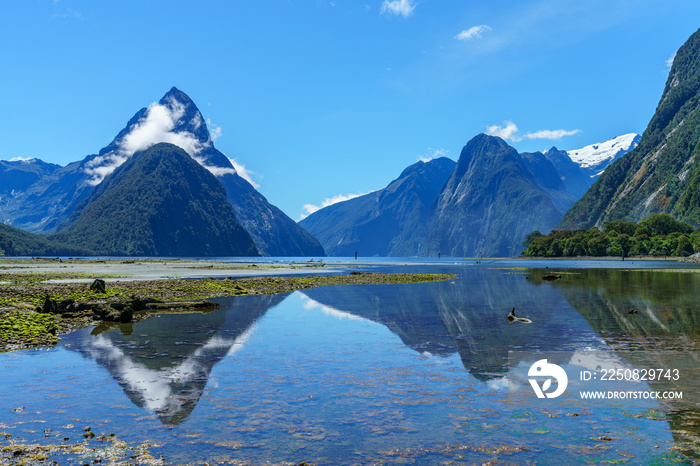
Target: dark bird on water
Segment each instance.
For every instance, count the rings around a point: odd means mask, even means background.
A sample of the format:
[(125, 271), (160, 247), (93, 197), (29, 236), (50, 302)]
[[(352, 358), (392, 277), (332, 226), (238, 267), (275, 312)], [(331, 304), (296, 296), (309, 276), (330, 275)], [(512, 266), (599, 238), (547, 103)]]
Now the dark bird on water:
[(515, 316), (515, 308), (514, 306), (510, 313), (507, 317), (508, 322), (510, 323), (517, 322), (515, 321), (522, 323), (532, 323), (531, 319), (526, 318), (518, 317)]
[(638, 314), (638, 311), (635, 309), (631, 309), (627, 312), (632, 315), (637, 314)]

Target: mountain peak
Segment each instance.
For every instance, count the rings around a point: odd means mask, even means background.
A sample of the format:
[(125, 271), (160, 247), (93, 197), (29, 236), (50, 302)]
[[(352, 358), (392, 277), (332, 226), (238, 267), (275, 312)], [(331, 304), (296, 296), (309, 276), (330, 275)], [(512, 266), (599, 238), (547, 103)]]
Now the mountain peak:
[(410, 176), (411, 174), (425, 172), (428, 170), (433, 170), (448, 167), (450, 171), (454, 169), (455, 162), (446, 157), (438, 157), (438, 158), (427, 160), (421, 160), (405, 168), (399, 176), (397, 180)]
[(481, 133), (470, 140), (463, 148), (460, 154), (455, 171), (456, 177), (461, 178), (466, 173), (473, 164), (482, 163), (486, 165), (490, 165), (502, 157), (513, 159), (518, 157), (517, 151), (506, 143), (502, 138)]
[[(439, 195), (431, 206), (428, 246), (430, 255), (469, 256), (474, 257), (483, 255), (508, 256), (519, 254), (519, 242), (526, 234), (536, 229), (544, 231), (556, 225), (562, 215), (545, 189), (552, 191), (563, 187), (552, 164), (539, 153), (522, 156), (501, 138), (480, 133), (470, 140), (462, 150), (455, 170), (443, 186)], [(546, 188), (541, 186), (527, 165), (537, 166), (541, 172), (546, 165), (553, 174)]]
[(164, 97), (166, 97), (169, 95), (178, 95), (182, 94), (184, 96), (188, 99), (189, 99), (189, 96), (188, 96), (182, 91), (177, 88), (178, 87), (173, 86), (166, 94)]
[(499, 147), (509, 147), (505, 140), (497, 136), (490, 135), (485, 133), (480, 133), (469, 141), (467, 145), (491, 145)]
[[(210, 152), (213, 148), (213, 143), (205, 121), (197, 107), (189, 96), (173, 86), (161, 99), (138, 111), (109, 145), (102, 149), (98, 155), (86, 162), (83, 171), (92, 178), (87, 182), (94, 186), (100, 183), (104, 177), (128, 160), (134, 153), (146, 150), (156, 144), (162, 142), (174, 144), (186, 151), (189, 155), (211, 171)], [(233, 167), (218, 158), (216, 168), (234, 172)]]
[(338, 256), (351, 256), (356, 252), (364, 256), (403, 256), (426, 255), (428, 216), (430, 207), (457, 164), (449, 158), (441, 157), (427, 161), (419, 161), (404, 169), (399, 177), (384, 188), (361, 196), (325, 207), (303, 219), (299, 224), (319, 239), (329, 255)]

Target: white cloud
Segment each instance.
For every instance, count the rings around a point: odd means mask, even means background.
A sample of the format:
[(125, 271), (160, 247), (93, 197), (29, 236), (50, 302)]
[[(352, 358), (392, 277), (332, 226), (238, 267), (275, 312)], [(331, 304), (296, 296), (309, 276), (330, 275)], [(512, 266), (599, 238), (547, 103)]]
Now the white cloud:
[(20, 156), (12, 158), (8, 161), (13, 162), (23, 162), (28, 163), (33, 162), (37, 159), (33, 158), (27, 158), (19, 157)]
[(543, 139), (549, 140), (560, 139), (566, 136), (571, 136), (580, 133), (580, 129), (570, 130), (566, 130), (560, 129), (558, 130), (540, 130), (533, 133), (527, 133), (521, 138), (530, 140)]
[(83, 169), (86, 174), (92, 177), (87, 183), (92, 186), (98, 185), (104, 178), (110, 174), (121, 165), (128, 160), (128, 157), (119, 155), (113, 152), (110, 152), (102, 156), (98, 156), (87, 162), (85, 168)]
[(222, 136), (222, 128), (212, 122), (211, 119), (207, 119), (206, 122), (207, 126), (209, 130), (212, 141), (215, 141)]
[(562, 137), (574, 135), (580, 133), (580, 129), (570, 130), (559, 129), (557, 130), (540, 130), (523, 134), (519, 134), (520, 132), (516, 124), (511, 121), (506, 121), (503, 126), (495, 125), (487, 127), (486, 134), (499, 137), (505, 140), (516, 142), (524, 140), (536, 140), (543, 139), (550, 140), (561, 139)]
[(256, 190), (261, 186), (253, 180), (253, 176), (256, 176), (257, 174), (251, 170), (249, 170), (242, 164), (237, 162), (237, 160), (229, 158), (229, 160), (238, 174), (240, 176), (250, 183)]
[(234, 159), (229, 159), (233, 167), (222, 167), (210, 165), (205, 157), (199, 155), (204, 150), (213, 146), (212, 141), (220, 137), (222, 132), (220, 127), (209, 120), (204, 120), (198, 111), (188, 123), (195, 132), (204, 124), (208, 125), (210, 136), (206, 141), (201, 141), (190, 131), (174, 131), (178, 126), (182, 126), (186, 110), (183, 104), (172, 97), (165, 105), (158, 103), (151, 104), (139, 121), (130, 127), (128, 133), (116, 142), (117, 148), (103, 155), (96, 157), (87, 163), (83, 171), (91, 177), (87, 184), (95, 186), (131, 157), (134, 153), (145, 150), (158, 143), (163, 142), (171, 143), (178, 146), (184, 150), (196, 161), (215, 176), (222, 176), (228, 174), (237, 174), (246, 180), (256, 189), (261, 186), (253, 180), (256, 174)]
[[(93, 186), (98, 184), (108, 175), (132, 156), (136, 152), (145, 150), (154, 145), (161, 142), (171, 143), (180, 147), (201, 164), (212, 171), (213, 167), (205, 166), (203, 159), (196, 157), (200, 152), (212, 145), (211, 139), (203, 142), (197, 139), (193, 133), (186, 131), (174, 131), (175, 127), (180, 124), (186, 110), (183, 104), (172, 98), (166, 104), (154, 103), (148, 107), (143, 117), (131, 127), (128, 133), (116, 142), (118, 147), (109, 153), (96, 157), (86, 164), (84, 171), (93, 178), (87, 182)], [(203, 122), (201, 115), (197, 114), (193, 123), (195, 129)]]
[(321, 209), (337, 203), (342, 202), (362, 196), (368, 194), (368, 192), (363, 193), (349, 194), (342, 194), (336, 195), (326, 199), (322, 202), (320, 206), (315, 205), (311, 204), (304, 204), (303, 208), (305, 212), (300, 215), (299, 221), (303, 219)]
[(204, 157), (199, 157), (193, 154), (192, 158), (216, 177), (222, 176), (228, 174), (235, 174), (236, 170), (231, 167), (221, 167), (209, 165)]
[(166, 142), (174, 144), (182, 148), (192, 157), (211, 145), (209, 141), (202, 143), (191, 133), (186, 131), (174, 132), (175, 127), (184, 115), (185, 109), (181, 103), (172, 98), (168, 105), (153, 104), (148, 108), (145, 117), (132, 126), (131, 130), (120, 142), (119, 152), (128, 158), (136, 152), (145, 150), (157, 143)]
[(461, 31), (460, 33), (455, 36), (455, 39), (463, 41), (470, 40), (476, 38), (480, 38), (482, 34), (487, 31), (491, 31), (493, 29), (487, 25), (480, 25), (478, 26), (474, 26), (466, 30)]
[(511, 140), (516, 141), (521, 139), (515, 139), (517, 134), (519, 130), (517, 126), (511, 121), (506, 121), (503, 126), (495, 125), (487, 127), (486, 134), (499, 137), (505, 140)]
[(390, 14), (399, 16), (403, 16), (405, 18), (409, 17), (413, 12), (415, 8), (415, 3), (411, 0), (384, 0), (380, 10), (380, 14)]
[[(62, 11), (54, 14), (53, 16), (57, 18), (71, 18), (83, 21), (87, 20), (86, 19), (81, 13), (72, 9), (69, 8)], [(57, 5), (57, 3), (54, 4)]]
[(428, 148), (429, 152), (418, 157), (418, 161), (427, 162), (440, 157), (446, 156), (450, 151), (445, 149), (441, 149), (433, 150), (432, 148)]
[(676, 50), (669, 59), (666, 60), (666, 65), (669, 70), (670, 70), (672, 66), (677, 54), (677, 50)]

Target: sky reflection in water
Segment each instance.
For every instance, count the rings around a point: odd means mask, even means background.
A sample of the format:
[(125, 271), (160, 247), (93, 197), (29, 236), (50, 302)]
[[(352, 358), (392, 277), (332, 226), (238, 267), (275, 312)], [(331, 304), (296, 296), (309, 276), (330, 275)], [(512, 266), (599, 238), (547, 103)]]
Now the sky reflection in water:
[[(698, 404), (700, 330), (697, 295), (700, 273), (569, 269), (558, 282), (541, 281), (546, 269), (511, 269), (512, 263), (487, 266), (429, 266), (429, 271), (459, 273), (459, 280), (431, 284), (321, 287), (285, 295), (221, 298), (221, 310), (205, 314), (165, 315), (100, 333), (86, 328), (65, 337), (58, 349), (0, 354), (4, 377), (0, 381), (0, 421), (12, 435), (31, 442), (52, 443), (66, 436), (79, 439), (85, 424), (98, 434), (112, 432), (131, 444), (150, 442), (153, 452), (174, 463), (200, 461), (307, 462), (323, 464), (424, 463), (489, 461), (555, 463), (612, 460), (646, 463), (651, 458), (690, 457), (698, 453)], [(568, 373), (598, 366), (680, 368), (680, 381), (589, 383), (571, 380), (566, 393), (557, 399), (538, 400), (526, 380), (529, 366), (544, 356), (566, 368)], [(684, 400), (662, 403), (650, 400), (585, 401), (576, 396), (579, 389), (683, 390)], [(505, 318), (512, 307), (533, 324), (509, 324)], [(45, 428), (52, 428), (49, 438), (42, 436)]]

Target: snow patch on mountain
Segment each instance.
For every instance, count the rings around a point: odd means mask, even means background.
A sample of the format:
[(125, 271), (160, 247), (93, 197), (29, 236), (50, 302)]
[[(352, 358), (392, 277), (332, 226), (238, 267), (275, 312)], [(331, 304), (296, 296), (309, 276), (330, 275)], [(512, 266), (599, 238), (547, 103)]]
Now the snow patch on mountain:
[[(610, 163), (636, 147), (641, 139), (641, 135), (634, 133), (622, 135), (607, 141), (591, 145), (575, 150), (567, 151), (568, 156), (576, 163), (583, 168), (592, 168), (604, 165), (602, 169)], [(598, 170), (596, 176), (600, 174), (603, 170)]]

